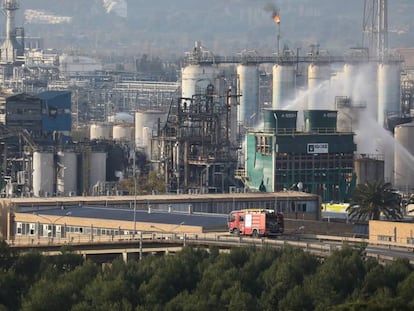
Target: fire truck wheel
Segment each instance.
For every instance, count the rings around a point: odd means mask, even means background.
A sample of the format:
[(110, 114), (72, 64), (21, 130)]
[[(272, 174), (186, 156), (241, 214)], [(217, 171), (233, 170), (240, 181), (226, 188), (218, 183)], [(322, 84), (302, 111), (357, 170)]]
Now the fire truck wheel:
[(239, 229), (235, 228), (233, 231), (233, 233), (235, 236), (239, 236), (240, 234)]
[(259, 235), (257, 230), (255, 228), (253, 231), (253, 236), (254, 238), (258, 238)]

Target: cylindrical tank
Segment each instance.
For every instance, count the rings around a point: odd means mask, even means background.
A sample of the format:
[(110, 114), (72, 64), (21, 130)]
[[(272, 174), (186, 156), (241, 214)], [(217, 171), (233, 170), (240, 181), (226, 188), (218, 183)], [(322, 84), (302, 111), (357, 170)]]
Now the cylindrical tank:
[(297, 111), (288, 110), (284, 110), (264, 109), (263, 112), (264, 130), (276, 130), (277, 133), (293, 133), (296, 131), (297, 123)]
[[(343, 94), (350, 98), (349, 106), (337, 106), (338, 109), (344, 112), (338, 114), (338, 130), (343, 132), (342, 124), (348, 131), (350, 127), (354, 130), (364, 129), (366, 124), (367, 120), (377, 120), (378, 102), (377, 71), (377, 64), (373, 62), (355, 62), (344, 65), (344, 89)], [(352, 121), (351, 127), (348, 126), (349, 121)]]
[(77, 193), (77, 154), (74, 152), (59, 152), (58, 154), (57, 189), (58, 193), (67, 196)]
[(90, 125), (90, 139), (93, 140), (95, 139), (100, 140), (111, 140), (112, 138), (112, 125), (108, 123), (95, 123)]
[(402, 124), (397, 126), (394, 131), (395, 135), (394, 159), (394, 183), (397, 188), (402, 189), (412, 189), (414, 186), (414, 145), (413, 141), (414, 133), (414, 122), (410, 123)]
[(318, 91), (318, 89), (323, 81), (329, 80), (331, 72), (330, 66), (324, 63), (313, 63), (308, 65), (308, 71), (308, 109), (316, 109), (320, 107), (320, 103), (321, 97)]
[(291, 65), (283, 65), (277, 64), (273, 66), (273, 84), (272, 91), (273, 89), (272, 99), (272, 107), (275, 109), (283, 109), (289, 101), (294, 99), (295, 97), (296, 76), (295, 67)]
[(331, 133), (336, 131), (337, 117), (337, 111), (331, 110), (305, 110), (304, 113), (305, 131), (310, 132)]
[(387, 117), (391, 115), (400, 115), (401, 111), (401, 98), (400, 100), (401, 93), (400, 89), (401, 83), (401, 68), (399, 63), (383, 63), (378, 65), (378, 125), (384, 126), (386, 122)]
[(217, 70), (214, 66), (198, 65), (193, 64), (187, 66), (182, 69), (182, 97), (192, 99), (193, 95), (200, 94), (205, 95), (206, 90), (208, 85), (214, 85), (215, 79), (217, 75)]
[(358, 77), (360, 66), (359, 68), (359, 63), (346, 63), (343, 68), (344, 74), (343, 76), (344, 80), (344, 86), (343, 95), (352, 98), (353, 96), (355, 85), (357, 75)]
[(128, 124), (121, 124), (117, 125), (114, 125), (113, 128), (113, 138), (115, 141), (126, 142), (130, 142), (132, 141), (133, 133), (133, 126), (132, 126)]
[(142, 112), (135, 112), (135, 142), (137, 147), (146, 147), (148, 144), (148, 140), (153, 132), (157, 130), (158, 124), (161, 126), (166, 122), (167, 114), (161, 111), (146, 111)]
[(32, 176), (33, 180), (33, 192), (34, 196), (39, 197), (48, 196), (53, 195), (54, 191), (55, 179), (54, 153), (38, 152), (33, 152), (33, 172)]
[(376, 181), (384, 180), (384, 162), (383, 160), (365, 157), (354, 160), (355, 171), (357, 178), (357, 184), (364, 184), (368, 182), (372, 183)]
[(106, 180), (106, 159), (107, 155), (106, 152), (99, 152), (95, 151), (90, 153), (90, 157), (89, 164), (90, 165), (89, 172), (90, 172), (89, 177), (89, 188), (90, 190), (100, 182), (105, 182)]
[(237, 124), (242, 124), (248, 127), (254, 127), (257, 119), (257, 115), (259, 107), (259, 68), (255, 65), (243, 65), (237, 65), (237, 73), (239, 81), (239, 87), (240, 95), (238, 111)]

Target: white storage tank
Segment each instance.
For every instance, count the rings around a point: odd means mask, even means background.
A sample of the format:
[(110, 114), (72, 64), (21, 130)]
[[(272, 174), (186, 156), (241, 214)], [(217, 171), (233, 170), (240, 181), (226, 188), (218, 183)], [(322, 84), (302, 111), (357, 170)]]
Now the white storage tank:
[(193, 64), (187, 66), (182, 69), (182, 83), (182, 98), (191, 98), (197, 94), (205, 95), (207, 87), (209, 84), (215, 85), (215, 80), (218, 71), (216, 67), (203, 65), (197, 65)]
[(62, 152), (62, 151), (57, 154), (58, 158), (57, 171), (57, 192), (62, 195), (67, 196), (77, 193), (77, 154), (74, 152)]
[(413, 140), (414, 134), (414, 122), (396, 126), (394, 131), (395, 135), (394, 159), (394, 185), (399, 189), (404, 189), (408, 190), (414, 188), (414, 144)]
[(130, 142), (132, 141), (133, 133), (133, 126), (128, 124), (121, 124), (117, 125), (114, 125), (113, 128), (113, 140), (121, 142)]
[(148, 145), (148, 139), (150, 139), (153, 132), (157, 130), (158, 125), (159, 121), (161, 127), (166, 121), (167, 115), (165, 112), (152, 110), (151, 111), (137, 112), (135, 114), (135, 142), (137, 147), (144, 147)]
[(401, 111), (401, 98), (400, 100), (401, 93), (400, 89), (401, 83), (401, 68), (399, 63), (384, 63), (378, 65), (378, 118), (377, 118), (379, 126), (384, 126), (387, 116), (394, 115), (400, 116)]
[(296, 76), (295, 67), (291, 65), (285, 65), (275, 64), (272, 70), (273, 74), (272, 101), (272, 109), (284, 109), (289, 101), (295, 99)]
[(330, 65), (323, 63), (313, 63), (308, 65), (308, 109), (316, 109), (320, 108), (320, 104), (321, 96), (320, 92), (318, 90), (323, 82), (329, 80), (331, 74)]
[(112, 124), (106, 123), (94, 123), (90, 125), (90, 139), (92, 140), (96, 139), (97, 140), (112, 140)]
[(93, 187), (96, 185), (100, 182), (105, 182), (106, 180), (106, 160), (107, 156), (106, 152), (100, 152), (94, 151), (90, 153), (89, 166), (90, 164), (89, 171), (89, 190), (92, 191)]
[(45, 152), (33, 152), (33, 176), (32, 174), (33, 181), (33, 192), (34, 196), (39, 197), (49, 196), (53, 195), (54, 191), (55, 177), (55, 173), (54, 154)]
[(344, 86), (343, 95), (348, 97), (352, 97), (354, 92), (355, 87), (356, 79), (360, 71), (360, 68), (359, 63), (346, 63), (343, 68), (344, 72)]
[(255, 127), (255, 117), (258, 118), (259, 102), (259, 68), (255, 65), (237, 65), (237, 73), (239, 81), (239, 85), (240, 95), (238, 110), (237, 124), (242, 124), (248, 127)]
[[(367, 121), (377, 120), (377, 105), (378, 101), (377, 78), (377, 64), (373, 62), (354, 61), (354, 62), (345, 64), (343, 78), (344, 83), (343, 88), (343, 95), (348, 97), (351, 101), (336, 107), (339, 111), (344, 112), (338, 114), (338, 130), (340, 131), (353, 129), (352, 130), (357, 132), (356, 140), (359, 142), (358, 140), (366, 135), (363, 131), (364, 131), (366, 127)], [(373, 153), (373, 151), (368, 151), (361, 149), (361, 144), (357, 142), (358, 153)]]

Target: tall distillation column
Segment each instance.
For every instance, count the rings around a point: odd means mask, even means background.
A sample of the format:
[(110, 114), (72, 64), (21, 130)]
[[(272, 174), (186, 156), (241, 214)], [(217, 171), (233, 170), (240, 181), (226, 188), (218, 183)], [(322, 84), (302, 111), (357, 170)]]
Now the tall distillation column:
[(16, 62), (16, 56), (23, 56), (23, 44), (17, 41), (17, 30), (15, 26), (15, 13), (19, 8), (17, 0), (4, 0), (3, 5), (3, 10), (5, 11), (6, 19), (6, 38), (1, 46), (0, 51), (0, 62), (8, 64)]

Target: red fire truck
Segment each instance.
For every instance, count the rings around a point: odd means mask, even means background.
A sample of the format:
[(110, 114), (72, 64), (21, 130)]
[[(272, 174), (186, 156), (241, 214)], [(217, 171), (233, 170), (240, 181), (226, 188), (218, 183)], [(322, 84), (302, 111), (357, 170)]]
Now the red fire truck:
[(265, 236), (273, 236), (282, 234), (284, 230), (284, 218), (282, 213), (267, 209), (246, 209), (242, 210), (235, 210), (230, 213), (228, 219), (228, 226), (229, 232), (235, 235), (249, 235), (254, 237)]

